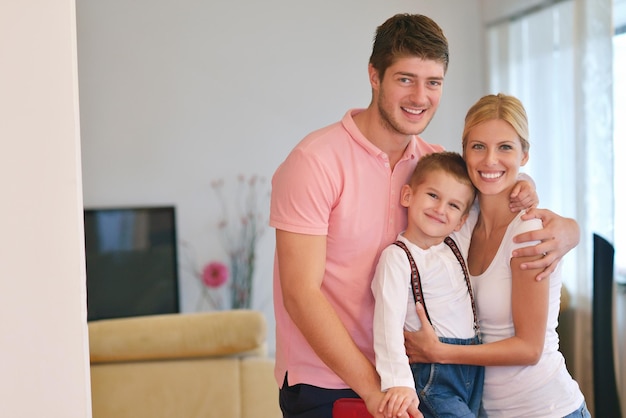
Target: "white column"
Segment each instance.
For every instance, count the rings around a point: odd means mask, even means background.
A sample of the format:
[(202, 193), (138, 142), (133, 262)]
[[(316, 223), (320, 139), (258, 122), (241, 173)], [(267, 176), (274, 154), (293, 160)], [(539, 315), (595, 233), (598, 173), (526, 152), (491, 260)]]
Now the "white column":
[(0, 3), (0, 345), (0, 417), (84, 418), (91, 417), (83, 239), (75, 7), (75, 0), (40, 1), (22, 0)]

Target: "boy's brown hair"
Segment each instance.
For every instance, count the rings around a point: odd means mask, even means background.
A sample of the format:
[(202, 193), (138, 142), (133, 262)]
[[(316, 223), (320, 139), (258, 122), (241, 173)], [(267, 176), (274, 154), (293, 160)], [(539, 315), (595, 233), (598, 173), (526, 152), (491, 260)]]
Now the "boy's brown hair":
[(409, 183), (410, 187), (413, 189), (422, 183), (425, 179), (427, 174), (437, 171), (441, 171), (451, 175), (462, 184), (469, 186), (473, 192), (472, 199), (466, 207), (466, 212), (469, 210), (476, 194), (476, 190), (469, 176), (465, 160), (458, 152), (444, 151), (424, 155), (418, 162), (415, 169), (412, 174)]

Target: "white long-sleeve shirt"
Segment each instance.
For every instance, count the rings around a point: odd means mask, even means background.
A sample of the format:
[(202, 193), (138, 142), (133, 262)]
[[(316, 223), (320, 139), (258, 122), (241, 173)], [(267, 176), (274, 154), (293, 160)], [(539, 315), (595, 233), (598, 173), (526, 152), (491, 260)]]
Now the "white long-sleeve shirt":
[[(381, 390), (396, 386), (415, 387), (408, 358), (405, 352), (403, 330), (414, 331), (422, 327), (415, 311), (415, 303), (411, 286), (411, 268), (405, 250), (393, 244), (382, 251), (371, 286), (375, 300), (374, 323), (374, 346), (377, 370), (381, 378)], [(439, 336), (454, 338), (470, 338), (474, 337), (473, 316), (470, 298), (462, 268), (452, 250), (443, 242), (425, 250), (413, 244), (400, 234), (397, 238), (406, 244), (414, 259), (420, 274), (424, 301), (434, 327)], [(467, 245), (461, 246), (454, 235), (455, 240), (465, 259), (468, 251)]]

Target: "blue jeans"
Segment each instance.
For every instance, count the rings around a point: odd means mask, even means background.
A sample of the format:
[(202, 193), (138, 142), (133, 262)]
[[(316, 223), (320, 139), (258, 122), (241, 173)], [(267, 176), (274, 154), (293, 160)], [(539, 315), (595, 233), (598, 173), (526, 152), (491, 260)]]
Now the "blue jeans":
[(591, 415), (586, 406), (586, 402), (584, 400), (582, 404), (576, 411), (575, 411), (568, 415), (563, 418), (591, 418)]
[[(448, 364), (427, 364), (415, 363), (411, 365), (420, 403), (419, 408), (425, 418), (449, 417), (454, 418), (464, 417), (468, 418), (478, 416), (483, 391), (484, 375), (484, 366), (479, 366)], [(463, 339), (439, 337), (443, 343), (461, 345), (474, 345), (480, 343), (478, 337)]]

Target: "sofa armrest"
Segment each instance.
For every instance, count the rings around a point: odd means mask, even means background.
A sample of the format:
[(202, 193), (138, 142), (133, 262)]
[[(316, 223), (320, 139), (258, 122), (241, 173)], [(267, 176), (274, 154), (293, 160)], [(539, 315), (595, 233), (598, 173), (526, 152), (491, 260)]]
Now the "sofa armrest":
[(99, 363), (127, 361), (238, 355), (265, 355), (265, 342), (267, 330), (265, 319), (260, 312), (247, 310), (231, 310), (210, 312), (160, 315), (92, 321), (88, 323), (91, 363)]

